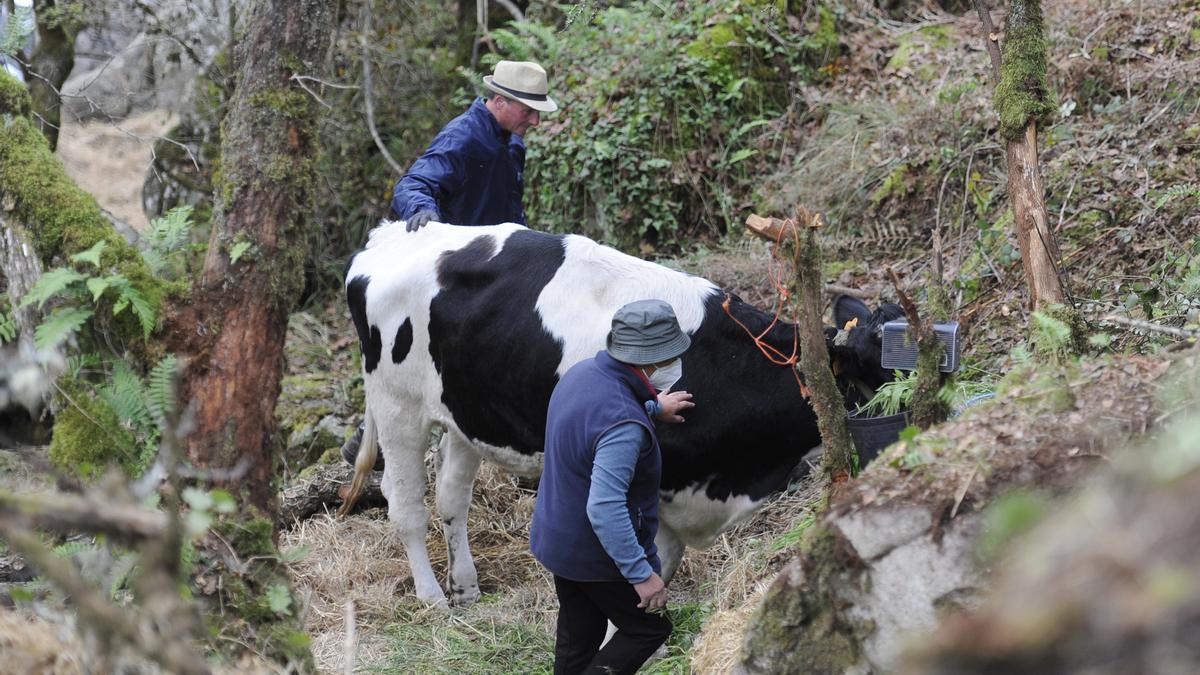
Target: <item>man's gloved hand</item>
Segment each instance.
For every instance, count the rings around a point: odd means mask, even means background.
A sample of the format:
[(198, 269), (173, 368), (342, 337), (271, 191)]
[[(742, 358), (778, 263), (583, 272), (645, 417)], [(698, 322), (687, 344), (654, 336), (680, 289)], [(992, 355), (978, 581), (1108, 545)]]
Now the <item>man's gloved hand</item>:
[(406, 231), (413, 232), (424, 226), (431, 220), (437, 220), (440, 216), (436, 212), (429, 210), (423, 210), (412, 215), (406, 222)]

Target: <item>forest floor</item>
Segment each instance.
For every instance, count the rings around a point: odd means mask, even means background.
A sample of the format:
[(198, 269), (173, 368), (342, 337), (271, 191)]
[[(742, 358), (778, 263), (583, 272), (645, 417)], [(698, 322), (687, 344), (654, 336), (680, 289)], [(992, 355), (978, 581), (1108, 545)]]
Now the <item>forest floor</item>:
[[(1002, 150), (997, 141), (979, 19), (938, 13), (912, 23), (866, 24), (843, 37), (848, 48), (836, 81), (804, 90), (811, 113), (795, 122), (796, 163), (763, 178), (770, 215), (786, 215), (796, 203), (824, 204), (847, 225), (826, 233), (827, 280), (863, 290), (873, 299), (895, 296), (882, 270), (885, 262), (917, 288), (932, 265), (928, 234), (940, 227), (946, 250), (946, 273), (963, 327), (965, 376), (991, 387), (1028, 355), (1033, 318), (1025, 306), (1022, 270), (1008, 224), (974, 217), (1005, 196)], [(1200, 287), (1200, 11), (1194, 3), (1069, 1), (1048, 5), (1053, 85), (1062, 108), (1043, 136), (1043, 161), (1051, 220), (1060, 239), (1066, 282), (1091, 322), (1097, 354), (1080, 372), (1100, 418), (1144, 421), (1152, 433), (1162, 421), (1154, 383), (1166, 365), (1158, 356), (1180, 344), (1171, 334), (1100, 320), (1109, 315), (1169, 328), (1198, 323)], [(321, 514), (282, 532), (282, 546), (300, 559), (293, 565), (319, 667), (327, 673), (344, 669), (347, 647), (347, 606), (352, 602), (358, 668), (373, 672), (548, 672), (556, 607), (551, 581), (526, 551), (534, 494), (486, 463), (476, 484), (469, 525), (485, 598), (473, 607), (446, 614), (424, 609), (414, 598), (406, 558), (383, 509), (369, 509), (343, 519)], [(688, 551), (668, 597), (677, 629), (666, 655), (648, 673), (724, 672), (732, 661), (746, 617), (775, 574), (789, 560), (823, 503), (819, 486), (800, 481), (706, 551)], [(343, 434), (361, 417), (361, 378), (349, 315), (336, 299), (294, 314), (289, 334), (288, 375), (278, 412), (287, 433), (330, 417)], [(148, 138), (166, 127), (161, 114), (149, 113), (114, 128), (65, 128), (59, 151), (77, 181), (118, 217), (144, 227), (139, 191), (150, 157)], [(712, 279), (764, 309), (776, 305), (771, 273), (781, 274), (767, 244), (748, 239), (733, 239), (662, 262)], [(984, 435), (1069, 452), (1080, 445), (1076, 430), (1093, 422), (1075, 408), (1070, 424), (1021, 417), (989, 406), (938, 429), (953, 444), (972, 444)], [(854, 485), (847, 499), (880, 499), (926, 479), (896, 455)], [(337, 445), (311, 432), (295, 455), (301, 465)], [(445, 544), (433, 529), (428, 542), (435, 570), (445, 570)], [(51, 644), (57, 630), (24, 616), (39, 631), (38, 644)], [(37, 480), (15, 463), (3, 480)], [(971, 487), (971, 467), (947, 474)], [(1108, 453), (1097, 443), (1085, 447), (1088, 458)], [(0, 633), (17, 636), (16, 623), (8, 622)]]

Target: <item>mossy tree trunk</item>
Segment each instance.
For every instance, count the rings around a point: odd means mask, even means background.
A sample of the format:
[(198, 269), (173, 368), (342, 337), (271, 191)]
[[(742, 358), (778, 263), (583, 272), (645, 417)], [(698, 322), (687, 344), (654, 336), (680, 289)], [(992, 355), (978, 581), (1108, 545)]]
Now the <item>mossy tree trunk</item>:
[(1047, 44), (1040, 0), (1010, 0), (1002, 49), (997, 46), (990, 15), (979, 0), (974, 5), (988, 33), (988, 45), (998, 83), (995, 92), (995, 104), (1000, 117), (1000, 132), (1005, 137), (1008, 175), (1008, 189), (1022, 261), (1029, 287), (1030, 306), (1035, 309), (1066, 303), (1068, 296), (1059, 271), (1060, 256), (1054, 234), (1050, 227), (1045, 206), (1043, 181), (1040, 171), (1037, 148), (1037, 127), (1053, 119), (1055, 108), (1047, 80)]
[(269, 519), (277, 509), (275, 458), (279, 444), (274, 414), (283, 368), (283, 348), (288, 316), (301, 291), (315, 186), (314, 160), (317, 154), (317, 103), (291, 78), (297, 74), (320, 75), (330, 41), (336, 0), (258, 0), (249, 7), (244, 30), (234, 49), (238, 81), (223, 124), (220, 179), (217, 183), (211, 236), (202, 279), (190, 304), (176, 308), (170, 320), (171, 346), (189, 358), (182, 399), (192, 404), (194, 429), (188, 438), (187, 456), (199, 466), (220, 471), (246, 466), (245, 474), (227, 485)]
[(72, 13), (79, 10), (75, 3), (58, 0), (36, 0), (34, 4), (36, 16), (37, 43), (30, 57), (30, 69), (33, 75), (28, 80), (35, 112), (41, 123), (41, 131), (49, 143), (51, 150), (56, 148), (61, 120), (61, 88), (74, 66), (74, 43), (77, 26), (73, 25)]
[(823, 215), (811, 213), (802, 207), (797, 210), (797, 221), (802, 229), (798, 234), (796, 244), (796, 294), (798, 327), (800, 335), (800, 367), (805, 376), (813, 407), (817, 414), (818, 426), (823, 446), (822, 472), (834, 482), (844, 480), (853, 474), (857, 467), (857, 458), (849, 436), (843, 402), (830, 367), (830, 357), (821, 321), (823, 302), (822, 257), (820, 247), (816, 239), (816, 230), (825, 223)]

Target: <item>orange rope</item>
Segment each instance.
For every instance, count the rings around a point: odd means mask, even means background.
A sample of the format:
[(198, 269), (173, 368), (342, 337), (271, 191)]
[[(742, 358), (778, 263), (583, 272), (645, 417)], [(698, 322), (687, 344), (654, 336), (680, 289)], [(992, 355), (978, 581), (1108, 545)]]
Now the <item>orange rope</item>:
[(808, 398), (810, 392), (801, 379), (798, 366), (799, 358), (798, 328), (793, 330), (793, 349), (791, 355), (785, 355), (782, 351), (767, 343), (763, 338), (768, 335), (780, 320), (786, 303), (790, 295), (788, 290), (781, 280), (783, 264), (779, 253), (782, 235), (787, 228), (781, 228), (772, 252), (772, 258), (781, 262), (778, 268), (768, 268), (768, 277), (775, 288), (777, 297), (776, 309), (772, 321), (758, 336), (747, 326), (733, 315), (730, 309), (731, 297), (728, 293), (721, 306), (730, 319), (745, 331), (762, 354), (773, 364), (783, 366), (791, 366), (793, 374), (804, 398)]

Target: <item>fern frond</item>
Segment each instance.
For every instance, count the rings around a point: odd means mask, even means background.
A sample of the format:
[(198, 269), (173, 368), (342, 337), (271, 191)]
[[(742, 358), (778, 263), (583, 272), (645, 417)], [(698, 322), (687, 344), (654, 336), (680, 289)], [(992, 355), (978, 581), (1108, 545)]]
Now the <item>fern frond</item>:
[(114, 366), (109, 384), (99, 387), (98, 392), (111, 406), (123, 423), (135, 429), (141, 430), (154, 427), (154, 419), (148, 404), (148, 392), (141, 380), (128, 364), (119, 360)]
[(175, 401), (174, 378), (179, 359), (173, 354), (168, 354), (156, 364), (149, 374), (147, 379), (146, 398), (148, 406), (156, 421), (161, 425), (168, 414), (174, 410)]
[(93, 310), (89, 308), (70, 307), (59, 309), (49, 316), (35, 331), (35, 346), (40, 349), (51, 348), (73, 335), (93, 315)]
[(92, 551), (97, 547), (93, 542), (82, 540), (74, 540), (63, 543), (53, 548), (53, 553), (60, 558), (70, 558), (81, 553)]
[(24, 307), (35, 303), (40, 310), (46, 301), (60, 294), (74, 283), (84, 280), (86, 276), (70, 268), (55, 268), (45, 273), (21, 300), (20, 307)]
[(3, 33), (0, 37), (0, 54), (9, 55), (15, 54), (22, 46), (32, 33), (35, 25), (33, 7), (17, 5), (14, 12), (5, 25)]
[(80, 252), (70, 256), (71, 262), (89, 262), (98, 268), (100, 267), (100, 258), (104, 250), (107, 246), (108, 242), (102, 239), (95, 243), (92, 247), (85, 251)]
[(1191, 197), (1200, 199), (1200, 184), (1192, 183), (1175, 184), (1167, 189), (1159, 198), (1156, 202), (1156, 208), (1161, 208), (1167, 203), (1176, 199)]
[(13, 314), (5, 308), (0, 310), (0, 345), (17, 339), (18, 329)]

